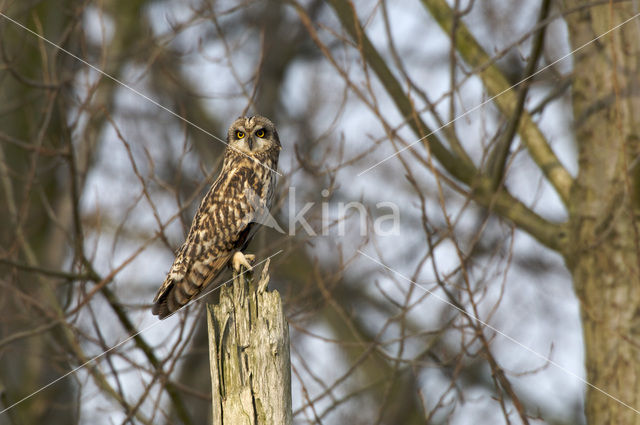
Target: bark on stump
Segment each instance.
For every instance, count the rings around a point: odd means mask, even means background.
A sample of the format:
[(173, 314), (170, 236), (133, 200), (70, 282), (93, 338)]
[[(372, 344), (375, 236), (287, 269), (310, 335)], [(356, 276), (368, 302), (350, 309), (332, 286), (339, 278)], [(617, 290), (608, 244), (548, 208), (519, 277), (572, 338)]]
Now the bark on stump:
[(292, 421), (291, 400), (291, 378), (288, 325), (283, 312), (281, 299), (277, 291), (266, 291), (269, 280), (267, 260), (257, 284), (251, 275), (243, 270), (239, 273), (234, 273), (233, 284), (221, 287), (219, 304), (207, 306), (210, 365), (212, 384), (213, 417), (212, 424), (217, 425), (265, 425), (277, 424), (290, 425)]

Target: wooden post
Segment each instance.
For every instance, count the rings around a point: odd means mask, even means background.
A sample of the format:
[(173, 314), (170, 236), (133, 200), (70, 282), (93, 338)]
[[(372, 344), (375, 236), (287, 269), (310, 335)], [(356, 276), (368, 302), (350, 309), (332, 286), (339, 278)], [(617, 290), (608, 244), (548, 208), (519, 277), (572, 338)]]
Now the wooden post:
[(283, 312), (281, 299), (277, 291), (266, 291), (269, 280), (267, 259), (259, 280), (256, 285), (250, 273), (234, 273), (232, 285), (226, 285), (221, 288), (219, 303), (215, 305), (207, 305), (210, 365), (212, 383), (213, 425), (292, 425), (291, 394), (291, 376), (288, 326)]

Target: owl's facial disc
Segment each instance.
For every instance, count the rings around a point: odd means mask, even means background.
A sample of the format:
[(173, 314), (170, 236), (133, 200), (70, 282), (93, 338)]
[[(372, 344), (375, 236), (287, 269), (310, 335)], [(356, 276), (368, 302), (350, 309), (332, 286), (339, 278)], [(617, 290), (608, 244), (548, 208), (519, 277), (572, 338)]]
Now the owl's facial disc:
[(266, 118), (259, 116), (251, 117), (240, 117), (230, 127), (228, 133), (228, 141), (231, 147), (238, 151), (251, 156), (270, 150), (274, 148), (280, 149), (280, 143), (273, 123)]
[[(231, 141), (231, 145), (238, 150), (247, 154), (254, 154), (268, 149), (270, 141), (265, 138), (267, 134), (263, 128), (259, 128), (254, 131), (246, 131), (244, 127), (235, 131), (235, 132)], [(258, 137), (260, 135), (263, 137)]]

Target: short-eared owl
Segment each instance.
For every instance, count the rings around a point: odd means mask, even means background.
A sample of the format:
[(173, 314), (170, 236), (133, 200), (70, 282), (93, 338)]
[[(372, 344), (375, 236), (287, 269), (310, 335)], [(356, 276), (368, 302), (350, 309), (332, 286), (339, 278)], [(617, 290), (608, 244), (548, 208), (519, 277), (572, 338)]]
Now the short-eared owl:
[(222, 171), (202, 201), (196, 214), (185, 242), (178, 251), (174, 263), (153, 301), (152, 313), (162, 319), (186, 304), (203, 290), (223, 269), (232, 258), (236, 269), (241, 264), (249, 268), (248, 259), (253, 260), (252, 256), (242, 254), (257, 228), (256, 224), (271, 205), (276, 179), (275, 171), (281, 146), (275, 126), (269, 119), (261, 116), (239, 117), (230, 127), (227, 136), (227, 144)]

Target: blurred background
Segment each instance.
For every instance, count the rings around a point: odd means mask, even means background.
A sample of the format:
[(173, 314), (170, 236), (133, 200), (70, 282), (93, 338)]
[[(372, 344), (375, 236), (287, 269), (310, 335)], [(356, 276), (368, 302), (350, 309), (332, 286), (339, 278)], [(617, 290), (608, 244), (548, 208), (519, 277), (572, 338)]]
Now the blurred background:
[(209, 423), (211, 400), (204, 301), (161, 322), (149, 312), (151, 302), (189, 228), (197, 206), (220, 170), (227, 126), (238, 116), (260, 113), (276, 123), (283, 146), (274, 216), (282, 229), (262, 228), (248, 249), (261, 260), (271, 257), (271, 286), (282, 294), (290, 326), (294, 420), (296, 424), (478, 424), (517, 423), (584, 424), (585, 365), (579, 304), (554, 234), (569, 216), (562, 179), (552, 179), (528, 144), (543, 143), (569, 179), (578, 173), (571, 98), (572, 46), (565, 17), (584, 9), (563, 9), (553, 2), (488, 0), (322, 1), (0, 0), (0, 312), (0, 409), (7, 408), (65, 374), (72, 373), (0, 414), (0, 424), (110, 424)]

